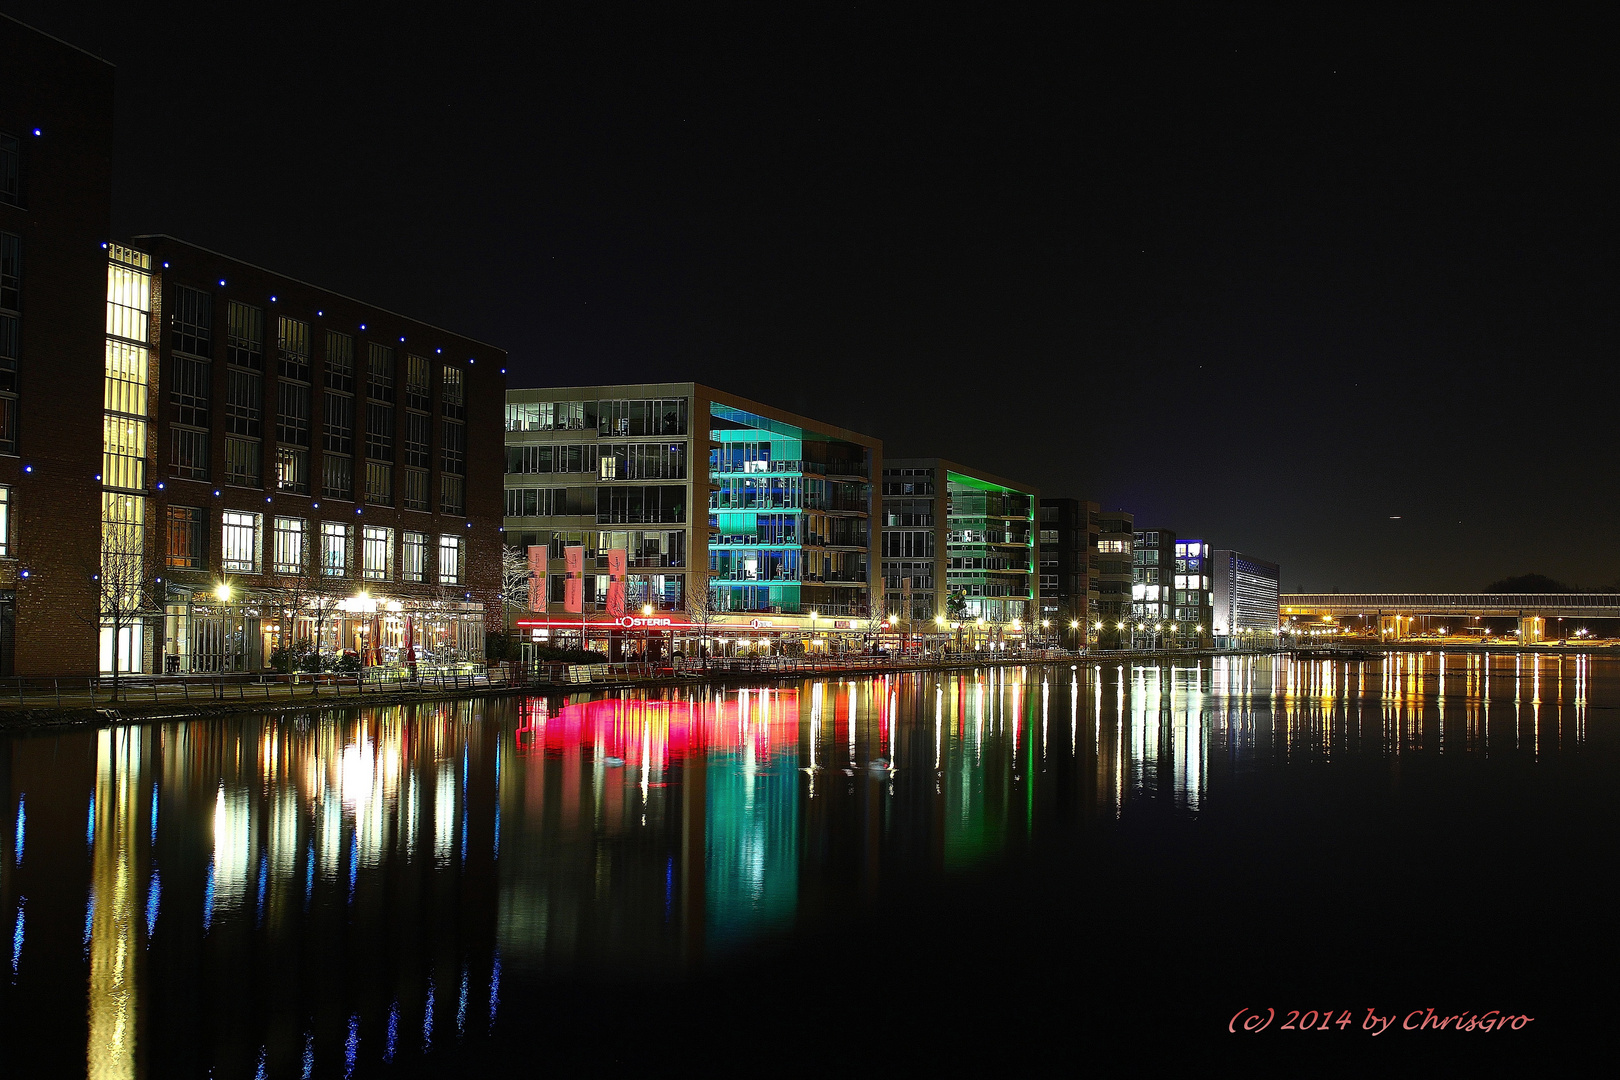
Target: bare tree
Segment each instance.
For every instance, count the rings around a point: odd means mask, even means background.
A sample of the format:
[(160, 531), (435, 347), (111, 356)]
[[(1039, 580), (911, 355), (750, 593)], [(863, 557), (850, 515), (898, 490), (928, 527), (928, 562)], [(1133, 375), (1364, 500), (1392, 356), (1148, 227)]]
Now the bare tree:
[(102, 630), (110, 628), (112, 635), (113, 701), (121, 699), (121, 678), (120, 647), (123, 630), (143, 625), (163, 612), (161, 587), (147, 576), (141, 530), (137, 527), (108, 530), (98, 559), (91, 569), (90, 577), (97, 586), (98, 610), (93, 616), (80, 617), (94, 627), (98, 643)]
[(711, 628), (719, 622), (718, 604), (714, 586), (708, 582), (705, 574), (703, 585), (697, 588), (690, 584), (686, 591), (686, 614), (690, 623), (697, 628), (702, 667), (706, 670), (709, 656), (708, 645), (711, 635)]
[(289, 685), (295, 684), (297, 666), (294, 654), (296, 620), (303, 616), (314, 621), (315, 635), (311, 643), (316, 660), (319, 665), (325, 622), (344, 597), (346, 585), (343, 579), (322, 574), (318, 566), (305, 559), (298, 570), (278, 573), (266, 577), (258, 590), (264, 598), (266, 604), (276, 612), (279, 627), (278, 645), (286, 651), (288, 667)]
[[(514, 613), (526, 612), (529, 608), (530, 586), (536, 575), (531, 571), (527, 553), (524, 548), (502, 545), (502, 596), (506, 619), (509, 624)], [(543, 580), (536, 584), (543, 588)]]

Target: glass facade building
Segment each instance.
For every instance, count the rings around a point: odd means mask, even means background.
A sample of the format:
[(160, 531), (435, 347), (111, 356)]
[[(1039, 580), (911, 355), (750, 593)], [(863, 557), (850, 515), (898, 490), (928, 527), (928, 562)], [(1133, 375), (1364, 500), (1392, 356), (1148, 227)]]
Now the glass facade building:
[(1213, 605), (1212, 626), (1218, 645), (1237, 646), (1253, 640), (1256, 635), (1274, 636), (1279, 629), (1280, 570), (1277, 564), (1248, 557), (1234, 550), (1218, 549), (1210, 554)]
[[(625, 609), (639, 616), (648, 608), (673, 626), (694, 623), (769, 628), (772, 633), (863, 633), (882, 606), (872, 603), (876, 584), (877, 495), (874, 480), (882, 466), (880, 441), (694, 383), (669, 383), (508, 390), (506, 419), (505, 542), (514, 551), (544, 548), (545, 576), (529, 622), (608, 622), (608, 552), (621, 548), (627, 552)], [(584, 548), (583, 613), (566, 613), (566, 548)]]
[(938, 458), (888, 460), (883, 471), (883, 565), (885, 610), (903, 623), (940, 622), (970, 623), (1017, 631), (1039, 617), (1039, 491), (1033, 487)]

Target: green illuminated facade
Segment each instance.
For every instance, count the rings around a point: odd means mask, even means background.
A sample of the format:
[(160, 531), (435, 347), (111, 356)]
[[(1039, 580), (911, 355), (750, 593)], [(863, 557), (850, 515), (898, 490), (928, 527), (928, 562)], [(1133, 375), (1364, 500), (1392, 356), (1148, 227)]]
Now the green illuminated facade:
[(1040, 502), (1037, 488), (937, 458), (887, 460), (883, 474), (883, 554), (884, 600), (887, 611), (912, 623), (929, 620), (972, 621), (1007, 626), (1037, 618), (1039, 547), (1035, 515)]

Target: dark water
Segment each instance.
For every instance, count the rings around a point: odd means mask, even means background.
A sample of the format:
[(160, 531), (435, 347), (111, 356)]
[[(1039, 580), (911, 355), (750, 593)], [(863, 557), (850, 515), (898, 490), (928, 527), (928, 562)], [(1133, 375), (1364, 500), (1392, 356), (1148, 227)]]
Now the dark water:
[[(158, 1078), (533, 1074), (562, 1071), (887, 1072), (1120, 1067), (1154, 1076), (1172, 1068), (1275, 1065), (1316, 1075), (1370, 1066), (1397, 1072), (1573, 1060), (1612, 1026), (1616, 946), (1612, 888), (1620, 833), (1620, 661), (1424, 655), (1357, 664), (1248, 659), (1179, 666), (1014, 669), (572, 700), (529, 698), (179, 722), (0, 739), (0, 1074)], [(1520, 1030), (1402, 1032), (1403, 1018), (1427, 1007), (1441, 1014), (1533, 1016)], [(1228, 1034), (1238, 1010), (1279, 1010), (1267, 1031)], [(1398, 1018), (1379, 1038), (1363, 1029), (1368, 1010)]]

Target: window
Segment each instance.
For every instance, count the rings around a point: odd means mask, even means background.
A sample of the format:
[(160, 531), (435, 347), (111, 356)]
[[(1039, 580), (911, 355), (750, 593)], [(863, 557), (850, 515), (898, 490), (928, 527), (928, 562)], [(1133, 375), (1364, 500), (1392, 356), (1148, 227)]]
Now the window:
[(262, 376), (253, 372), (228, 369), (226, 381), (226, 429), (227, 433), (257, 438), (260, 434), (262, 413)]
[(229, 363), (262, 371), (263, 363), (263, 313), (261, 309), (230, 300), (227, 310), (227, 359)]
[(404, 531), (402, 539), (402, 580), (408, 582), (422, 582), (426, 580), (426, 571), (428, 534), (412, 531)]
[(324, 402), (324, 448), (332, 453), (353, 454), (354, 399), (346, 395), (327, 391)]
[(686, 521), (685, 500), (686, 492), (684, 487), (615, 486), (598, 488), (596, 492), (596, 515), (598, 523), (679, 523)]
[(205, 359), (211, 358), (212, 297), (210, 293), (177, 284), (172, 301), (174, 306), (171, 321), (171, 346), (173, 351)]
[(457, 476), (441, 475), (441, 513), (459, 515), (463, 515), (465, 511), (464, 478)]
[(366, 408), (367, 419), (366, 426), (366, 457), (384, 460), (392, 460), (394, 453), (394, 407), (373, 401), (368, 401)]
[(443, 437), (441, 459), (442, 472), (457, 476), (465, 476), (466, 427), (463, 423), (447, 420), (443, 423)]
[(321, 525), (321, 575), (331, 577), (342, 577), (347, 573), (348, 567), (349, 538), (351, 526), (342, 523), (324, 522)]
[(11, 517), (10, 512), (10, 487), (0, 485), (0, 557), (10, 557), (10, 546), (9, 526)]
[(429, 474), (426, 470), (406, 469), (403, 473), (402, 505), (405, 510), (429, 511)]
[(348, 335), (329, 331), (326, 338), (327, 350), (325, 382), (328, 389), (350, 392), (354, 391), (354, 358), (353, 339)]
[(171, 419), (174, 423), (194, 427), (208, 427), (212, 377), (210, 361), (175, 355), (172, 359), (171, 394)]
[(365, 502), (376, 505), (393, 506), (393, 465), (386, 462), (368, 461), (366, 465), (365, 480)]
[[(508, 488), (505, 493), (506, 503), (505, 516), (516, 517), (554, 516), (566, 514), (566, 488)], [(784, 542), (792, 543), (792, 538)]]
[(199, 508), (169, 506), (167, 512), (166, 565), (171, 568), (201, 570), (206, 569), (204, 511)]
[(300, 448), (283, 446), (276, 450), (276, 490), (291, 494), (305, 495), (309, 494), (309, 458), (308, 451)]
[(278, 384), (279, 406), (277, 420), (277, 437), (279, 441), (299, 446), (308, 446), (310, 442), (311, 410), (311, 388), (306, 385), (281, 380)]
[(308, 323), (281, 316), (278, 320), (278, 371), (282, 378), (299, 380), (305, 382), (310, 381), (310, 328)]
[(259, 573), (259, 534), (261, 515), (232, 511), (223, 511), (222, 516), (222, 567), (225, 572)]
[(354, 496), (353, 463), (351, 458), (328, 454), (323, 456), (323, 476), (322, 481), (323, 497), (344, 500), (352, 500)]
[(261, 487), (261, 447), (258, 441), (238, 438), (227, 438), (225, 445), (225, 483), (249, 487)]
[(206, 480), (209, 475), (209, 432), (175, 427), (171, 429), (171, 472), (175, 477)]
[(380, 401), (392, 404), (395, 400), (395, 362), (393, 349), (373, 343), (368, 348), (367, 381), (367, 397), (374, 401)]
[(459, 368), (447, 364), (443, 370), (443, 382), (441, 404), (441, 415), (449, 419), (465, 419), (464, 380), (464, 372)]
[(103, 483), (105, 487), (139, 490), (145, 488), (146, 421), (110, 414), (104, 414), (103, 465)]
[(273, 566), (277, 574), (296, 574), (303, 571), (305, 559), (305, 520), (298, 518), (277, 516), (274, 523)]
[(16, 449), (16, 432), (17, 410), (15, 396), (18, 366), (20, 361), (20, 305), (21, 245), (20, 238), (13, 234), (0, 232), (0, 396), (0, 427), (0, 452), (14, 453)]
[(405, 465), (424, 469), (429, 467), (430, 417), (425, 413), (407, 412), (406, 421)]
[(462, 537), (455, 535), (440, 535), (439, 540), (438, 577), (440, 584), (460, 584), (462, 571), (461, 557), (462, 551)]
[(426, 411), (430, 409), (430, 397), (429, 362), (425, 357), (408, 355), (407, 360), (406, 393), (406, 404), (408, 408)]
[(392, 530), (384, 527), (365, 526), (362, 532), (362, 576), (368, 580), (387, 580), (391, 576), (392, 564)]
[(21, 239), (16, 235), (0, 231), (0, 309), (15, 312), (20, 311)]
[(20, 181), (20, 145), (18, 139), (12, 135), (0, 133), (0, 202), (21, 206)]

